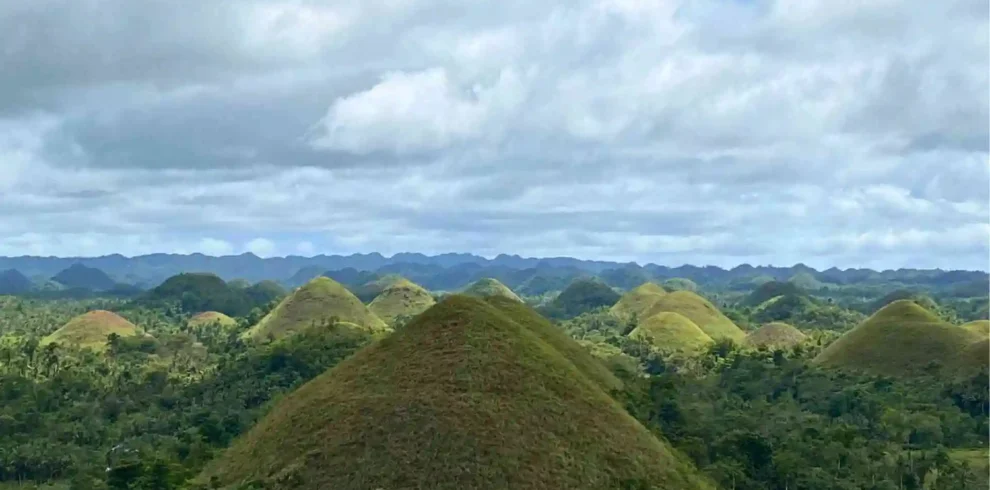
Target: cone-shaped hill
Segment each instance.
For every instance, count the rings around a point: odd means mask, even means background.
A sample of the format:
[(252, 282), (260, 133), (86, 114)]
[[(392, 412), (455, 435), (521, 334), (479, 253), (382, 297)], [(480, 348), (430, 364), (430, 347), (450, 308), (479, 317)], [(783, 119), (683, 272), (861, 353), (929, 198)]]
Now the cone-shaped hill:
[(971, 332), (976, 333), (985, 337), (990, 336), (990, 320), (978, 320), (963, 324), (961, 327)]
[(569, 285), (546, 307), (545, 312), (548, 316), (555, 318), (572, 318), (589, 311), (603, 307), (610, 307), (616, 304), (620, 297), (613, 289), (599, 279), (595, 278), (579, 278)]
[(659, 285), (651, 282), (647, 282), (625, 293), (619, 300), (610, 310), (612, 314), (622, 318), (628, 318), (634, 316), (641, 318), (648, 311), (659, 298), (667, 294), (666, 290)]
[(435, 304), (435, 300), (427, 290), (403, 278), (394, 282), (383, 290), (367, 307), (383, 321), (390, 324), (398, 317), (409, 317), (417, 315)]
[(94, 310), (76, 317), (72, 319), (53, 333), (42, 339), (41, 344), (55, 343), (97, 350), (103, 350), (106, 346), (108, 335), (115, 334), (121, 337), (130, 337), (140, 335), (137, 327), (127, 320), (113, 312), (102, 310)]
[(944, 366), (956, 365), (960, 362), (957, 357), (975, 342), (982, 340), (981, 336), (959, 327), (941, 321), (937, 316), (910, 300), (897, 300), (884, 307), (860, 325), (846, 333), (830, 345), (815, 358), (816, 363), (827, 366), (852, 369), (878, 374), (893, 375), (908, 375), (926, 370), (931, 362), (937, 362)]
[(284, 398), (260, 422), (205, 468), (196, 480), (230, 489), (253, 483), (267, 488), (320, 489), (373, 489), (422, 488), (463, 490), (497, 488), (528, 489), (711, 488), (696, 470), (627, 414), (624, 409), (583, 373), (563, 353), (537, 335), (525, 322), (483, 300), (455, 294), (418, 316), (408, 326), (362, 350)]
[(376, 332), (387, 330), (385, 323), (375, 315), (356, 297), (339, 283), (327, 277), (318, 277), (305, 284), (287, 297), (257, 324), (243, 334), (244, 339), (263, 341), (270, 338), (279, 338), (314, 325), (319, 325), (335, 317), (338, 321), (354, 324)]
[(190, 318), (187, 325), (192, 328), (199, 328), (214, 325), (224, 328), (231, 328), (236, 326), (237, 324), (236, 320), (222, 313), (214, 311), (208, 311), (199, 313)]
[(661, 312), (673, 312), (681, 314), (692, 321), (714, 340), (725, 339), (725, 338), (740, 342), (744, 341), (745, 333), (706, 299), (691, 291), (676, 291), (659, 298), (643, 316), (648, 317)]
[(499, 296), (523, 302), (512, 290), (496, 279), (490, 278), (483, 278), (469, 285), (461, 294), (482, 298), (493, 296)]
[(641, 321), (637, 327), (628, 334), (630, 338), (644, 341), (661, 351), (687, 351), (698, 350), (714, 343), (713, 339), (688, 318), (678, 313), (670, 312), (663, 312), (651, 316)]
[(808, 337), (796, 328), (786, 323), (780, 322), (771, 322), (748, 334), (746, 338), (746, 343), (751, 346), (756, 347), (783, 348), (790, 348), (804, 341)]

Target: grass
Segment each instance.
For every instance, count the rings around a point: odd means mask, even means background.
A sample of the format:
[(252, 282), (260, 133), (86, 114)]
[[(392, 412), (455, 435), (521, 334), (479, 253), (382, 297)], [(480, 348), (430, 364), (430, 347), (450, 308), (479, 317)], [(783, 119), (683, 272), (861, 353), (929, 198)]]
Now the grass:
[(677, 291), (660, 297), (650, 308), (644, 316), (648, 317), (663, 312), (673, 312), (681, 314), (689, 319), (714, 340), (729, 339), (742, 343), (745, 338), (745, 333), (706, 299), (690, 291)]
[(664, 281), (663, 285), (667, 290), (674, 291), (689, 291), (693, 292), (698, 291), (699, 287), (694, 281), (684, 278), (672, 278)]
[(113, 333), (121, 337), (139, 336), (138, 328), (127, 320), (113, 312), (102, 310), (94, 310), (74, 318), (54, 332), (42, 339), (41, 344), (56, 343), (90, 349), (99, 350), (105, 349), (108, 336)]
[(783, 348), (791, 348), (807, 339), (806, 335), (796, 328), (786, 323), (780, 322), (771, 322), (748, 334), (746, 340), (747, 344), (754, 347)]
[(196, 328), (215, 325), (225, 329), (235, 327), (237, 324), (236, 320), (222, 313), (214, 311), (200, 312), (189, 319), (188, 326), (192, 328)]
[(428, 291), (420, 286), (402, 278), (384, 289), (368, 306), (370, 311), (390, 325), (398, 317), (409, 317), (417, 315), (433, 305), (435, 301)]
[(520, 302), (522, 301), (512, 290), (496, 279), (490, 278), (483, 278), (469, 285), (461, 294), (482, 298), (493, 296), (500, 296)]
[(312, 280), (298, 289), (286, 298), (257, 324), (244, 333), (244, 339), (260, 340), (283, 337), (311, 326), (330, 322), (333, 317), (339, 321), (352, 323), (374, 332), (387, 330), (386, 324), (369, 310), (361, 301), (343, 286), (330, 278), (320, 276)]
[(704, 348), (714, 343), (713, 339), (703, 331), (696, 324), (686, 317), (678, 313), (670, 312), (663, 312), (651, 316), (642, 321), (633, 331), (629, 333), (629, 337), (647, 342), (660, 351), (696, 351)]
[(668, 293), (665, 289), (659, 285), (651, 282), (647, 282), (629, 291), (622, 296), (616, 304), (611, 307), (610, 311), (615, 315), (621, 318), (629, 318), (633, 316), (642, 317), (653, 305), (659, 298)]
[[(959, 355), (976, 342), (982, 340), (980, 335), (944, 322), (935, 315), (911, 300), (903, 299), (894, 301), (881, 309), (860, 325), (846, 333), (829, 346), (816, 357), (815, 362), (822, 365), (893, 376), (907, 376), (927, 372), (933, 362), (945, 367), (964, 370), (979, 369), (972, 357)], [(979, 352), (973, 351), (972, 356), (978, 356)]]
[(961, 327), (971, 332), (976, 333), (983, 336), (990, 336), (990, 320), (978, 320), (963, 324)]
[(974, 448), (970, 449), (950, 449), (948, 452), (950, 458), (958, 462), (967, 464), (972, 468), (980, 471), (985, 474), (990, 470), (990, 449), (986, 448)]
[(322, 489), (610, 489), (699, 489), (712, 487), (693, 466), (646, 430), (559, 350), (544, 340), (528, 323), (529, 313), (518, 315), (478, 299), (455, 294), (423, 313), (406, 327), (368, 347), (284, 398), (267, 416), (204, 470), (197, 480), (204, 485), (213, 480), (221, 489), (254, 483), (265, 488)]

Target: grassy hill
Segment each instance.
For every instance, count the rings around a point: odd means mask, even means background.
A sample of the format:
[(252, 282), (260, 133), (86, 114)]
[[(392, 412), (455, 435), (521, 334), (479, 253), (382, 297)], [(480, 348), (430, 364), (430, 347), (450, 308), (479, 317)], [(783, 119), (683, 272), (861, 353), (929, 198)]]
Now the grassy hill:
[(647, 342), (660, 351), (690, 351), (702, 349), (714, 343), (713, 339), (703, 331), (696, 324), (686, 317), (678, 313), (670, 312), (663, 312), (651, 316), (640, 322), (639, 326), (629, 333), (629, 337)]
[(556, 318), (572, 318), (586, 312), (603, 307), (611, 307), (620, 299), (620, 295), (600, 280), (588, 278), (582, 278), (574, 281), (566, 288), (542, 311), (549, 316)]
[(671, 278), (663, 281), (663, 285), (667, 290), (674, 291), (688, 291), (695, 292), (699, 289), (697, 284), (692, 280), (684, 278)]
[(756, 347), (785, 348), (790, 348), (804, 341), (808, 337), (796, 328), (786, 323), (780, 322), (773, 322), (765, 325), (756, 330), (749, 333), (746, 338), (746, 343), (751, 346)]
[(522, 300), (509, 288), (496, 279), (490, 278), (483, 278), (469, 285), (461, 294), (482, 298), (493, 296), (498, 296), (507, 298), (522, 302)]
[(667, 294), (667, 291), (659, 285), (651, 282), (647, 282), (625, 293), (613, 307), (609, 310), (615, 315), (621, 318), (627, 318), (634, 315), (641, 318), (660, 297)]
[(187, 325), (192, 328), (199, 328), (212, 325), (216, 325), (222, 328), (231, 328), (237, 325), (236, 320), (222, 313), (214, 311), (208, 311), (199, 313), (190, 318)]
[(524, 318), (477, 299), (455, 294), (423, 313), (405, 328), (364, 349), (281, 400), (268, 415), (208, 466), (197, 479), (205, 485), (212, 480), (221, 488), (232, 489), (251, 484), (272, 488), (315, 489), (374, 489), (419, 488), (464, 490), (498, 488), (527, 489), (691, 489), (712, 488), (694, 468), (627, 414), (625, 410), (579, 370), (567, 356), (537, 335)]
[(673, 312), (681, 314), (692, 321), (714, 340), (728, 338), (741, 343), (745, 338), (745, 333), (706, 299), (690, 291), (676, 291), (659, 298), (647, 311), (644, 316), (648, 317), (663, 312)]
[(56, 274), (51, 279), (68, 288), (79, 288), (97, 291), (102, 291), (112, 289), (116, 284), (114, 280), (102, 270), (76, 263)]
[(305, 284), (286, 298), (257, 324), (242, 334), (245, 339), (260, 341), (272, 338), (279, 338), (304, 329), (313, 325), (320, 325), (335, 318), (339, 321), (352, 323), (373, 331), (383, 331), (387, 329), (386, 324), (376, 316), (356, 297), (342, 285), (327, 277), (318, 277)]
[(368, 306), (371, 312), (390, 325), (396, 318), (415, 316), (432, 306), (436, 302), (427, 290), (412, 282), (402, 278), (384, 289)]
[(962, 325), (961, 327), (971, 332), (976, 333), (983, 336), (990, 336), (990, 320), (977, 320), (975, 321), (969, 322)]
[(42, 339), (41, 344), (55, 343), (97, 350), (103, 350), (106, 346), (107, 339), (110, 334), (116, 334), (121, 337), (131, 337), (139, 335), (137, 327), (127, 320), (113, 312), (102, 310), (95, 310), (75, 317), (51, 334)]
[(935, 362), (945, 366), (958, 363), (957, 357), (969, 346), (981, 339), (980, 335), (942, 321), (935, 315), (911, 300), (902, 299), (890, 303), (861, 324), (838, 339), (816, 357), (815, 362), (822, 365), (863, 371), (894, 376), (915, 374), (926, 370), (931, 362)]
[(208, 273), (182, 273), (166, 279), (163, 283), (142, 295), (134, 301), (138, 304), (151, 307), (158, 307), (169, 304), (177, 304), (185, 311), (192, 313), (207, 311), (218, 311), (231, 316), (244, 316), (254, 307), (259, 305), (254, 304), (245, 289), (228, 286), (219, 276)]
[(0, 271), (0, 295), (9, 295), (25, 293), (29, 291), (33, 288), (33, 284), (31, 280), (20, 272), (14, 269)]
[(796, 284), (792, 282), (769, 281), (760, 285), (749, 294), (742, 302), (743, 305), (755, 307), (761, 305), (774, 298), (787, 295), (793, 295), (802, 296), (806, 294), (804, 290)]

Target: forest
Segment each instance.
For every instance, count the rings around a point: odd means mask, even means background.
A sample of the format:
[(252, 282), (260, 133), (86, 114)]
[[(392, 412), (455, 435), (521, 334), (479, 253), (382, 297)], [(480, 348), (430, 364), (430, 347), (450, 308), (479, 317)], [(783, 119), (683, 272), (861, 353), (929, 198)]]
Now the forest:
[[(87, 290), (86, 294), (39, 294), (37, 287), (0, 298), (0, 488), (99, 489), (318, 488), (301, 483), (308, 475), (230, 483), (224, 469), (243, 442), (257, 436), (251, 429), (280, 413), (274, 406), (296, 406), (297, 391), (373, 357), (372, 351), (410, 346), (443, 315), (489, 315), (487, 322), (526, 325), (579, 367), (590, 361), (608, 371), (588, 378), (608, 378), (602, 390), (699, 477), (677, 488), (773, 489), (977, 489), (988, 487), (988, 327), (986, 273), (906, 275), (891, 280), (878, 273), (857, 280), (838, 279), (825, 273), (801, 271), (783, 279), (756, 273), (735, 277), (660, 277), (630, 268), (532, 273), (522, 281), (485, 279), (450, 290), (423, 287), (390, 271), (334, 271), (296, 285), (283, 280), (235, 281), (204, 273), (174, 275), (152, 289), (122, 288), (123, 281), (77, 268), (52, 277), (72, 284), (47, 290)], [(457, 303), (459, 294), (498, 299), (492, 313), (473, 303)], [(409, 366), (435, 362), (443, 373), (443, 354), (414, 356), (403, 351)], [(636, 476), (613, 488), (661, 488), (656, 482)]]

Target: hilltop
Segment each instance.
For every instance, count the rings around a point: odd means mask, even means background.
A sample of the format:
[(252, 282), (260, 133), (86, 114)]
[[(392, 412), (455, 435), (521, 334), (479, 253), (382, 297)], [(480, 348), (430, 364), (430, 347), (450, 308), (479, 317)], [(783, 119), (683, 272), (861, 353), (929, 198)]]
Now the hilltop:
[(245, 289), (230, 286), (218, 276), (210, 273), (182, 273), (167, 279), (160, 285), (145, 293), (135, 300), (138, 304), (154, 306), (175, 303), (186, 312), (193, 313), (205, 311), (218, 311), (230, 316), (244, 316), (254, 307), (259, 305), (254, 304)]
[(935, 315), (913, 301), (902, 299), (888, 304), (861, 324), (838, 339), (816, 357), (814, 362), (827, 366), (852, 369), (873, 373), (895, 376), (915, 374), (926, 370), (932, 362), (945, 366), (957, 363), (957, 357), (969, 346), (981, 339), (980, 335), (942, 321)]
[(496, 279), (490, 278), (483, 278), (470, 285), (461, 293), (465, 295), (483, 298), (493, 296), (499, 296), (523, 302), (512, 290)]
[(95, 310), (75, 317), (51, 334), (43, 338), (41, 342), (42, 345), (53, 343), (97, 350), (104, 350), (109, 335), (115, 334), (121, 337), (133, 337), (139, 334), (137, 327), (127, 320), (113, 312), (102, 310)]
[(376, 315), (386, 323), (391, 324), (395, 319), (404, 317), (408, 318), (419, 314), (435, 304), (433, 297), (426, 289), (408, 280), (401, 278), (384, 289), (368, 306), (369, 310)]
[(244, 338), (258, 341), (273, 338), (279, 338), (315, 325), (321, 325), (335, 318), (337, 321), (349, 323), (374, 331), (383, 331), (387, 328), (384, 322), (368, 310), (364, 304), (342, 285), (327, 277), (317, 277), (298, 289), (282, 301), (257, 324), (243, 334)]
[(630, 338), (644, 341), (660, 351), (692, 351), (699, 350), (714, 343), (713, 339), (688, 318), (678, 313), (670, 312), (663, 312), (648, 317), (629, 333)]
[(574, 281), (565, 289), (548, 305), (543, 309), (544, 313), (551, 317), (558, 318), (572, 318), (586, 312), (599, 308), (614, 306), (621, 296), (600, 280), (587, 278), (582, 278)]
[(714, 340), (726, 338), (739, 342), (745, 340), (745, 333), (706, 299), (690, 291), (676, 291), (660, 297), (648, 310), (643, 316), (648, 317), (661, 312), (673, 312), (681, 314), (692, 321)]
[(796, 328), (786, 323), (780, 322), (771, 322), (748, 334), (746, 338), (746, 343), (751, 346), (756, 347), (785, 348), (790, 348), (804, 341), (808, 337)]
[(236, 326), (237, 324), (236, 320), (222, 313), (214, 311), (208, 311), (199, 313), (190, 318), (187, 324), (189, 327), (198, 328), (207, 326), (216, 325), (222, 328), (230, 328)]
[(647, 282), (640, 285), (624, 294), (614, 306), (609, 310), (615, 315), (621, 318), (628, 318), (634, 316), (641, 318), (653, 305), (659, 298), (667, 294), (667, 291), (659, 285), (651, 282)]
[(10, 295), (19, 294), (30, 291), (34, 286), (31, 280), (15, 269), (0, 271), (0, 295)]
[(688, 291), (695, 292), (699, 290), (698, 284), (693, 280), (685, 278), (675, 277), (663, 281), (663, 287), (670, 291)]
[(795, 283), (791, 282), (769, 281), (760, 285), (749, 294), (742, 302), (743, 305), (756, 307), (765, 303), (777, 297), (790, 295), (797, 296), (802, 296), (806, 295), (805, 291)]
[(95, 291), (103, 291), (112, 289), (116, 286), (116, 282), (102, 270), (76, 263), (54, 275), (50, 279), (68, 288), (80, 288)]
[(978, 320), (970, 322), (961, 325), (961, 327), (971, 332), (984, 336), (990, 336), (990, 320)]
[(638, 423), (564, 354), (532, 331), (525, 317), (504, 311), (482, 300), (456, 294), (429, 309), (404, 328), (366, 348), (284, 398), (262, 420), (205, 469), (196, 480), (229, 489), (251, 484), (304, 490), (330, 488), (341, 490), (387, 488), (477, 489), (486, 488), (543, 489), (609, 489), (632, 488), (700, 489), (711, 487), (694, 468)]

